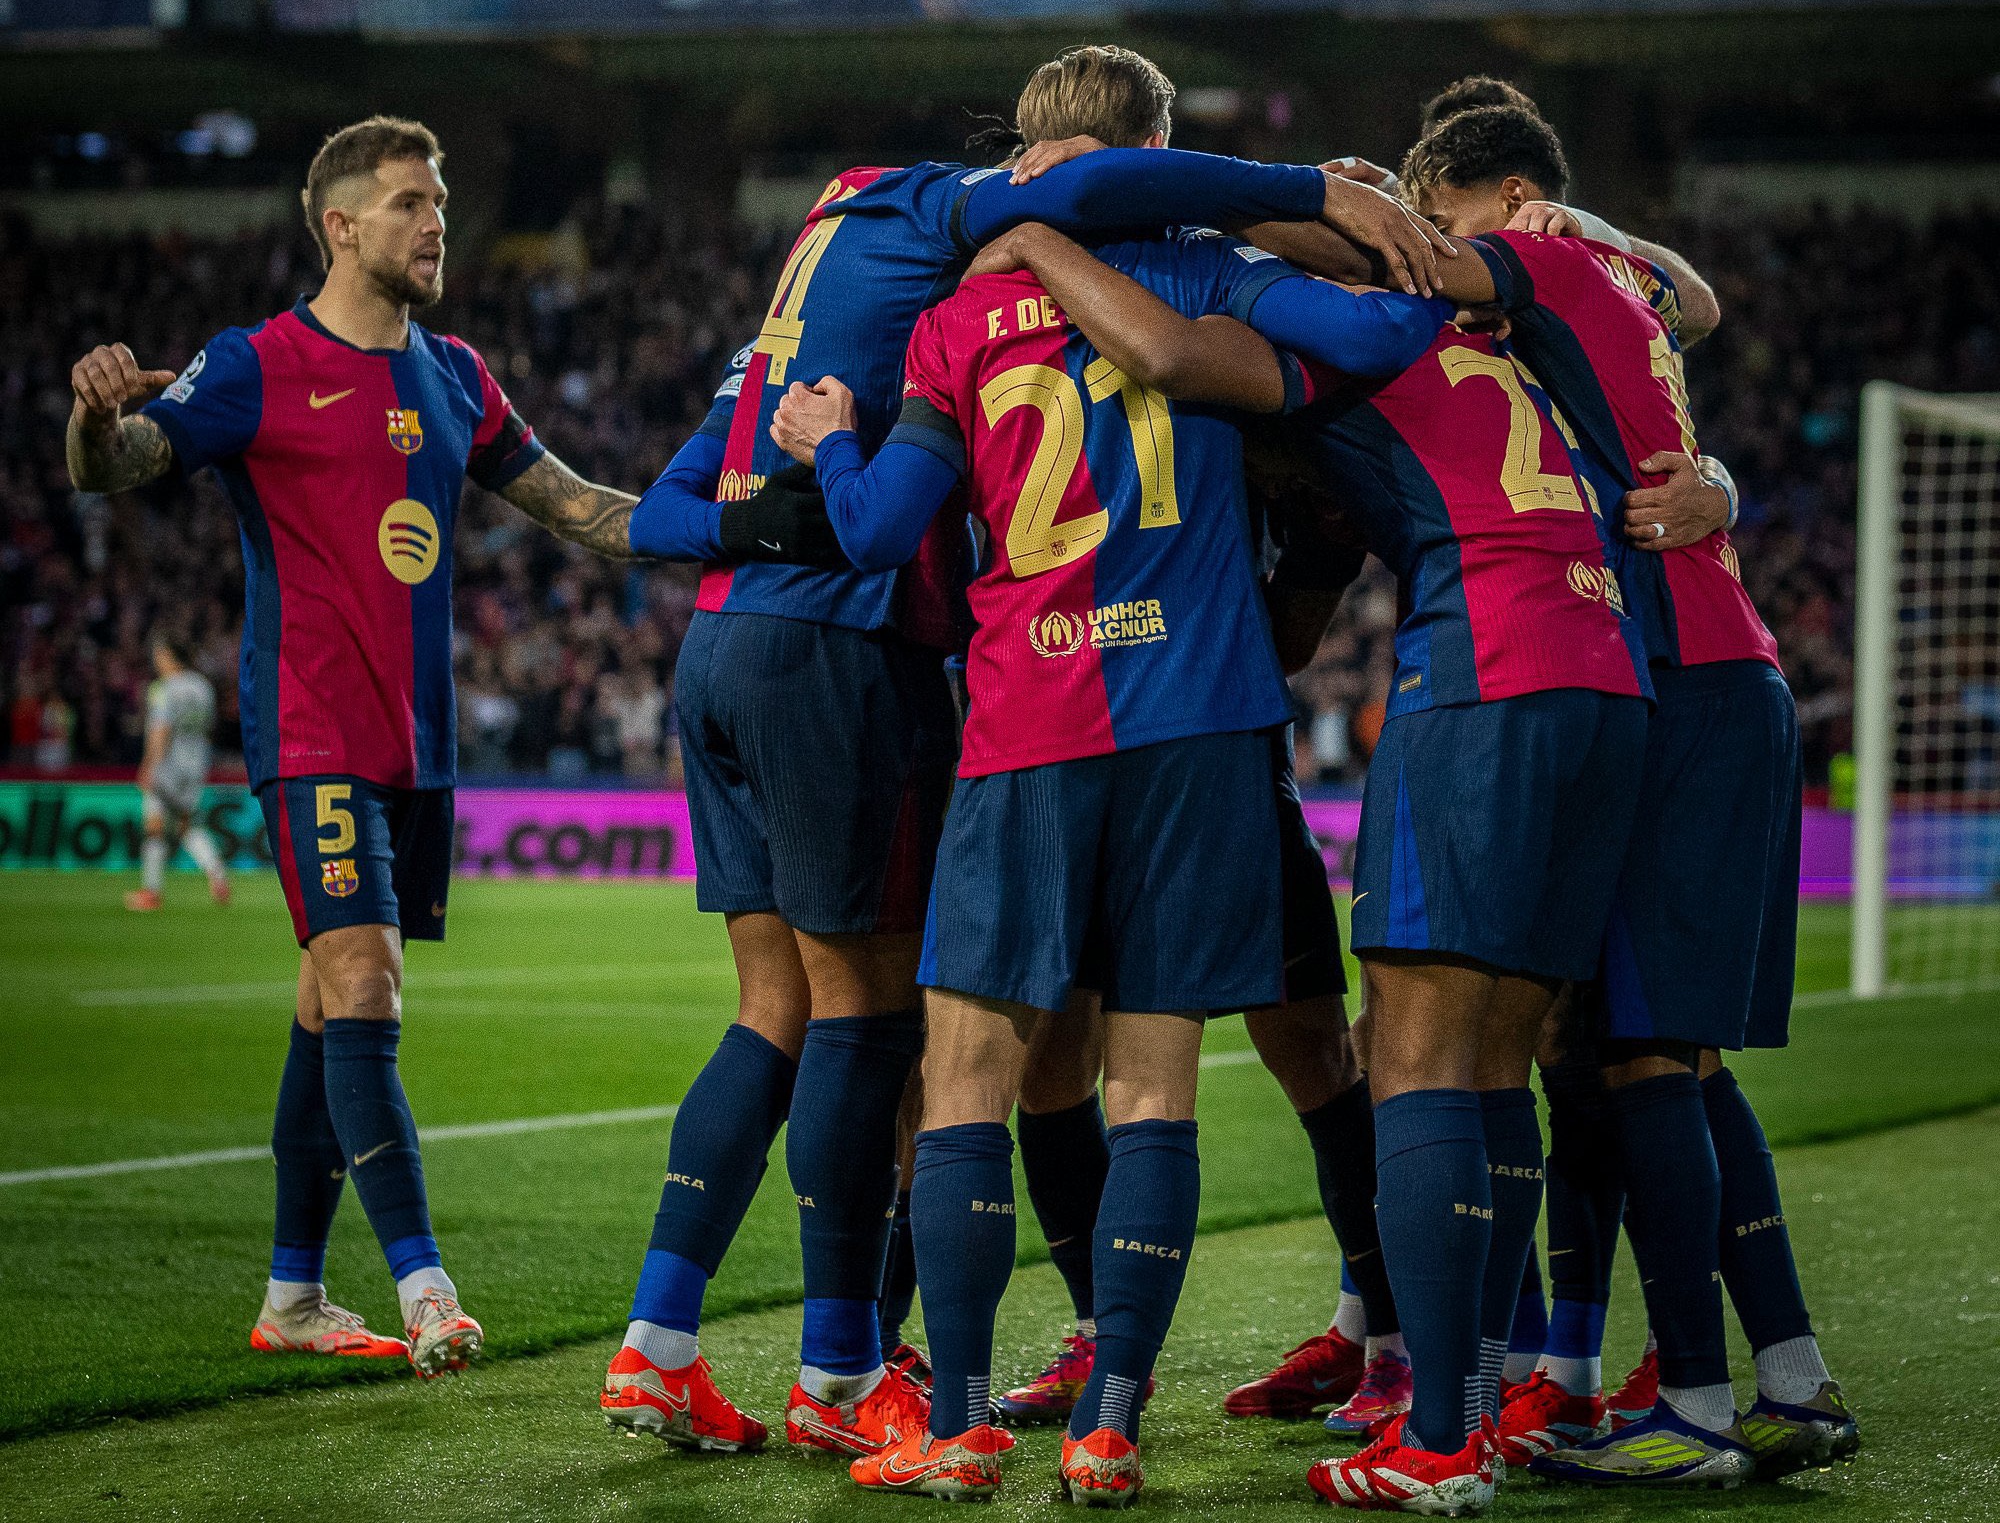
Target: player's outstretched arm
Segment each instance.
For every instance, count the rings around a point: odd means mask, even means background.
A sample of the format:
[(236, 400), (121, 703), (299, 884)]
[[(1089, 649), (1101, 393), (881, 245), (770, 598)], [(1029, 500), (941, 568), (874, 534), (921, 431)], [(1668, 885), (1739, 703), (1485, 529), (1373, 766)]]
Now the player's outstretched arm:
[(1224, 316), (1188, 319), (1133, 280), (1103, 263), (1066, 236), (1038, 223), (1019, 227), (987, 247), (969, 273), (995, 273), (1024, 268), (1033, 272), (1055, 302), (1103, 355), (1133, 380), (1176, 399), (1229, 406), (1260, 413), (1280, 412), (1287, 403), (1284, 375), (1272, 346), (1244, 325)]
[(72, 482), (80, 492), (117, 492), (139, 486), (164, 474), (172, 466), (173, 449), (162, 430), (147, 417), (123, 415), (125, 406), (150, 399), (175, 380), (174, 371), (141, 370), (128, 346), (121, 343), (95, 348), (72, 368), (73, 407), (66, 434), (66, 454)]
[[(1025, 221), (1039, 221), (1078, 235), (1174, 224), (1224, 226), (1268, 220), (1319, 220), (1380, 255), (1385, 281), (1412, 293), (1433, 291), (1441, 263), (1449, 263), (1455, 251), (1430, 223), (1372, 187), (1310, 166), (1277, 165), (1177, 150), (1132, 148), (1089, 151), (1077, 146), (1075, 158), (1041, 170), (1027, 182), (997, 174), (975, 184), (964, 202), (962, 226), (968, 239), (980, 244)], [(1088, 144), (1093, 140), (1075, 138), (1060, 146)]]
[(901, 566), (915, 556), (925, 533), (963, 475), (963, 442), (956, 429), (935, 415), (936, 409), (919, 397), (907, 398), (900, 423), (872, 460), (864, 458), (855, 428), (856, 416), (852, 392), (835, 377), (827, 377), (814, 386), (793, 383), (780, 403), (770, 431), (775, 441), (799, 462), (811, 461), (825, 499), (825, 512), (841, 548), (859, 571), (878, 572)]
[[(1239, 226), (1236, 235), (1308, 273), (1345, 284), (1385, 285), (1385, 273), (1380, 262), (1343, 235), (1322, 224), (1297, 222), (1266, 222)], [(1431, 293), (1466, 307), (1484, 306), (1495, 300), (1495, 287), (1490, 271), (1464, 240), (1439, 234), (1459, 256), (1440, 268)]]
[(500, 495), (555, 535), (610, 559), (627, 560), (635, 557), (630, 531), (632, 514), (638, 500), (632, 495), (584, 480), (552, 453), (545, 453), (500, 490)]

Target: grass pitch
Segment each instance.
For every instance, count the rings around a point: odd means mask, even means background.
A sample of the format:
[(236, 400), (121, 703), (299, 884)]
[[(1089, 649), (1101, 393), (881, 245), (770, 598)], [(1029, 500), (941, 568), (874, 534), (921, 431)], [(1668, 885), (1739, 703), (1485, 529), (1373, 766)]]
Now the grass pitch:
[[(404, 1374), (251, 1354), (245, 1341), (265, 1270), (272, 1176), (259, 1160), (5, 1183), (17, 1173), (259, 1146), (267, 1134), (296, 966), (274, 880), (243, 879), (236, 907), (216, 911), (176, 880), (166, 914), (138, 919), (116, 908), (122, 881), (94, 875), (0, 875), (0, 1328), (0, 1516), (405, 1516), (413, 1503), (483, 1518), (589, 1515), (833, 1519), (913, 1505), (852, 1495), (837, 1467), (786, 1455), (694, 1462), (604, 1433), (593, 1400), (648, 1230), (670, 1122), (655, 1113), (682, 1094), (733, 1009), (733, 981), (719, 924), (694, 912), (689, 891), (651, 884), (466, 882), (455, 893), (452, 942), (412, 951), (403, 1069), (426, 1131), (558, 1117), (561, 1127), (433, 1138), (425, 1146), (437, 1227), (451, 1269), (491, 1336), (489, 1359), (469, 1377), (422, 1388)], [(1813, 1499), (1839, 1518), (2000, 1518), (2000, 1373), (1993, 1358), (2000, 1300), (2000, 1117), (2000, 998), (1845, 1003), (1845, 912), (1814, 905), (1806, 915), (1795, 1048), (1738, 1065), (1775, 1142), (1852, 1139), (1785, 1153), (1787, 1201), (1826, 1346), (1867, 1424), (1858, 1465), (1694, 1505), (1762, 1518)], [(1148, 1422), (1149, 1506), (1197, 1516), (1306, 1516), (1303, 1465), (1327, 1446), (1317, 1427), (1225, 1422), (1218, 1396), (1324, 1323), (1333, 1295), (1330, 1236), (1317, 1219), (1308, 1151), (1275, 1086), (1248, 1057), (1240, 1023), (1214, 1027), (1202, 1102), (1205, 1236), (1162, 1368), (1163, 1394)], [(731, 1390), (767, 1419), (779, 1411), (797, 1356), (795, 1216), (776, 1168), (713, 1289), (704, 1344)], [(383, 1326), (394, 1324), (393, 1294), (356, 1200), (345, 1202), (329, 1261), (329, 1288)], [(1001, 1370), (1038, 1367), (1062, 1318), (1059, 1283), (1045, 1267), (1022, 1274), (1003, 1314)], [(1534, 1484), (1509, 1488), (1502, 1511), (1631, 1517), (1690, 1499), (1583, 1495)], [(1052, 1499), (1053, 1436), (1031, 1435), (1011, 1469), (1005, 1511), (1032, 1511)], [(1616, 1298), (1610, 1364), (1635, 1355), (1642, 1322), (1629, 1278)], [(576, 1117), (623, 1109), (653, 1115), (576, 1125)], [(1030, 1214), (1021, 1227), (1024, 1260), (1040, 1257)]]

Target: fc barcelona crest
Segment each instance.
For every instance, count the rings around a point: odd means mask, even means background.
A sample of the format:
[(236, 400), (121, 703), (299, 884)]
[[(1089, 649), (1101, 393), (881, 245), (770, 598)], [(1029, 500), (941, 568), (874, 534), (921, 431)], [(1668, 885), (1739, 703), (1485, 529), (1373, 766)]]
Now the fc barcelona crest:
[(359, 877), (353, 858), (337, 858), (322, 862), (322, 889), (328, 896), (338, 898), (349, 897), (359, 889)]
[(387, 430), (389, 441), (395, 449), (407, 455), (416, 453), (422, 446), (423, 436), (418, 411), (414, 409), (387, 409)]

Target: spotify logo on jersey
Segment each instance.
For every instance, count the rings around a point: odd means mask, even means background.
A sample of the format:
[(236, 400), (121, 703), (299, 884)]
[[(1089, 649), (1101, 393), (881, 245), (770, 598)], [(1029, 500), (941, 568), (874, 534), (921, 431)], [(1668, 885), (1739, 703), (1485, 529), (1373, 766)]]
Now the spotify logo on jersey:
[(384, 513), (378, 529), (378, 545), (383, 562), (392, 575), (405, 584), (416, 585), (426, 580), (436, 568), (441, 550), (441, 538), (437, 522), (428, 508), (416, 500), (405, 498), (392, 503)]

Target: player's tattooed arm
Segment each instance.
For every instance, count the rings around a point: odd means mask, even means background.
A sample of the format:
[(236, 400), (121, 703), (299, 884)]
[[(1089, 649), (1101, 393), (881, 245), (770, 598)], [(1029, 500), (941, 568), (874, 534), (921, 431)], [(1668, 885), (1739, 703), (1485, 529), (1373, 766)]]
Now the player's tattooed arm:
[(160, 427), (141, 415), (123, 416), (124, 406), (148, 400), (174, 381), (174, 372), (141, 370), (129, 348), (122, 343), (95, 348), (72, 368), (73, 407), (66, 434), (66, 455), (72, 482), (79, 491), (110, 493), (137, 487), (164, 474), (172, 465), (173, 449)]
[(1107, 266), (1063, 234), (1040, 224), (1024, 224), (988, 245), (970, 269), (975, 274), (1027, 268), (1095, 347), (1133, 381), (1177, 399), (1232, 406), (1255, 412), (1278, 412), (1286, 405), (1284, 376), (1273, 347), (1244, 324), (1223, 316), (1185, 317), (1133, 280)]
[(558, 537), (581, 546), (607, 559), (634, 559), (630, 533), (631, 514), (638, 500), (632, 495), (584, 480), (552, 453), (546, 453), (500, 490), (500, 495)]

